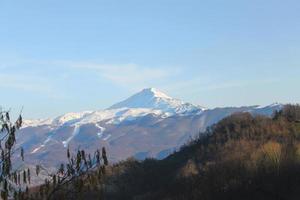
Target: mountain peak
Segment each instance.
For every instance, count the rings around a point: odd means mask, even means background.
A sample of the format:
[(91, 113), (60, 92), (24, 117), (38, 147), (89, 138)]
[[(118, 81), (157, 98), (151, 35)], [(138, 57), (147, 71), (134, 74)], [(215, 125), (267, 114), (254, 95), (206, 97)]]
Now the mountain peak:
[(172, 99), (172, 98), (159, 90), (155, 88), (148, 88), (144, 89), (140, 92), (136, 94), (138, 94), (147, 96), (151, 96), (159, 98)]
[(201, 108), (200, 107), (192, 105), (193, 104), (183, 102), (183, 101), (176, 99), (173, 98), (169, 96), (155, 88), (146, 88), (134, 95), (123, 101), (113, 105), (108, 109), (130, 108), (145, 108), (149, 109), (160, 110), (164, 112), (173, 113), (184, 113), (198, 110)]

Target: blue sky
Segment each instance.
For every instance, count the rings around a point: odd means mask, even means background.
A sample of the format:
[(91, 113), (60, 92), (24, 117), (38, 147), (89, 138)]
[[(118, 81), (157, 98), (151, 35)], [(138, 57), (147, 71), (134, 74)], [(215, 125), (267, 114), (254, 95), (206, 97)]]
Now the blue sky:
[(146, 87), (155, 87), (174, 97), (210, 108), (219, 106), (264, 105), (276, 102), (300, 102), (299, 88), (300, 84), (300, 2), (296, 0), (211, 0), (207, 1), (197, 0), (105, 0), (42, 0), (0, 0), (0, 73), (1, 105), (17, 112), (24, 105), (24, 115), (29, 118), (52, 117), (66, 112), (99, 109), (103, 109)]

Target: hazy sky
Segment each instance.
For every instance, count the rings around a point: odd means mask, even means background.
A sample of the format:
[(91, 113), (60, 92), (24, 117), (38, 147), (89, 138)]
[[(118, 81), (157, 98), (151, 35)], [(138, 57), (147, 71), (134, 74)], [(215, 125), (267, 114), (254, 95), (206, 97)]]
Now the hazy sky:
[(264, 105), (276, 102), (300, 102), (300, 0), (293, 0), (183, 0), (92, 0), (0, 0), (0, 89), (1, 105), (12, 109), (17, 112), (23, 105), (25, 117), (33, 118), (40, 117), (50, 117), (67, 112), (87, 110), (102, 109), (146, 87), (155, 87), (177, 98), (211, 108), (217, 106)]

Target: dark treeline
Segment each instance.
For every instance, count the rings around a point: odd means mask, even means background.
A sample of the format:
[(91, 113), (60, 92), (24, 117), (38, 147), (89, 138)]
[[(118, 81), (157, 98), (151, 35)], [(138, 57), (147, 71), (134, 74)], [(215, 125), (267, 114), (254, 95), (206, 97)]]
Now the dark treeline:
[(248, 113), (238, 113), (228, 117), (208, 129), (205, 134), (201, 134), (199, 138), (182, 147), (180, 151), (175, 153), (164, 160), (160, 161), (149, 159), (142, 162), (138, 162), (133, 160), (121, 163), (113, 167), (113, 171), (106, 194), (106, 199), (231, 199), (299, 199), (300, 193), (300, 107), (296, 105), (287, 105), (282, 110), (275, 113), (273, 118), (261, 116), (253, 116)]
[[(213, 199), (232, 200), (248, 200), (252, 199), (261, 200), (287, 200), (300, 198), (300, 105), (287, 105), (282, 110), (275, 113), (273, 117), (255, 116), (248, 113), (238, 113), (226, 118), (209, 128), (196, 139), (182, 147), (179, 151), (174, 153), (164, 160), (147, 159), (143, 161), (138, 161), (131, 159), (106, 168), (100, 178), (98, 172), (91, 172), (88, 176), (82, 177), (80, 188), (74, 186), (73, 190), (80, 190), (80, 195), (72, 198), (77, 199), (138, 199), (142, 200), (159, 199), (183, 199), (198, 199), (209, 200)], [(62, 199), (65, 194), (63, 189), (57, 196), (53, 195), (52, 199)], [(92, 178), (99, 180), (92, 185), (85, 181)]]

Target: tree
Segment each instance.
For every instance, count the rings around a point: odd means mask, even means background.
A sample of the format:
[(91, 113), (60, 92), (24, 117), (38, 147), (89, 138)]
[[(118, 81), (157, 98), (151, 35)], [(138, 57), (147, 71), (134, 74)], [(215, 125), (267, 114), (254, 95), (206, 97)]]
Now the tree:
[(94, 152), (93, 156), (90, 154), (86, 154), (84, 150), (78, 150), (76, 154), (71, 154), (69, 148), (67, 150), (67, 164), (61, 164), (56, 173), (48, 173), (46, 168), (45, 168), (40, 165), (36, 166), (36, 172), (38, 176), (41, 170), (46, 171), (51, 179), (45, 179), (45, 184), (40, 187), (40, 193), (37, 199), (48, 199), (46, 200), (55, 199), (77, 199), (84, 187), (88, 188), (90, 184), (91, 188), (92, 187), (97, 185), (100, 186), (101, 179), (105, 173), (105, 168), (108, 164), (108, 161), (105, 148), (103, 146), (102, 151), (98, 150)]
[(274, 115), (274, 119), (279, 119), (281, 116), (290, 122), (300, 122), (300, 105), (296, 104), (297, 105), (287, 104), (289, 105), (285, 105), (282, 110), (278, 111), (276, 111)]
[[(17, 120), (12, 124), (9, 111), (0, 111), (0, 155), (1, 153), (0, 162), (0, 182), (1, 198), (5, 200), (10, 196), (15, 196), (18, 192), (22, 190), (22, 185), (20, 179), (22, 171), (20, 170), (13, 170), (12, 157), (13, 154), (19, 151), (22, 161), (24, 161), (24, 149), (15, 147), (16, 141), (16, 131), (20, 129), (22, 125), (22, 118), (21, 113)], [(23, 183), (27, 183), (27, 179), (31, 177), (24, 175), (23, 173)]]

